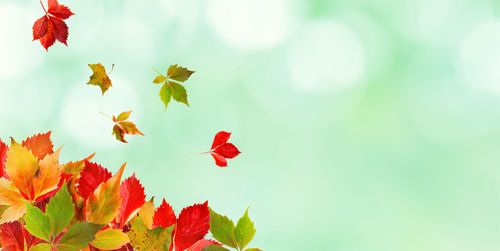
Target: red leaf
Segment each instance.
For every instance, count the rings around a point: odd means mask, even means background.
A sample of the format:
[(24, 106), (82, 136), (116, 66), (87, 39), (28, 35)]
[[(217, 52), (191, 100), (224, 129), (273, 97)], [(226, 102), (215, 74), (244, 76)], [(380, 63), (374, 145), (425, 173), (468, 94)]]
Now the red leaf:
[(0, 226), (1, 235), (0, 233), (0, 242), (2, 246), (2, 250), (13, 250), (20, 251), (24, 250), (24, 240), (23, 229), (21, 223), (17, 221), (16, 221), (9, 223), (5, 223)]
[(135, 173), (132, 176), (123, 181), (120, 187), (120, 197), (122, 200), (118, 217), (119, 222), (121, 227), (123, 227), (139, 210), (145, 202), (146, 194), (145, 196), (144, 189), (137, 178), (135, 177)]
[(49, 8), (48, 9), (48, 13), (52, 15), (61, 19), (66, 19), (70, 17), (72, 15), (74, 15), (67, 6), (61, 5), (58, 4), (57, 0), (49, 0), (48, 3)]
[(56, 39), (67, 46), (68, 28), (66, 24), (63, 20), (68, 18), (75, 14), (70, 11), (68, 7), (59, 4), (57, 0), (48, 0), (48, 11), (46, 11), (42, 3), (42, 7), (45, 11), (45, 15), (36, 21), (33, 26), (33, 40), (39, 40), (42, 45), (46, 50), (55, 43)]
[(110, 172), (105, 168), (98, 164), (85, 161), (85, 166), (81, 173), (78, 185), (78, 189), (80, 194), (83, 198), (87, 199), (89, 195), (93, 193), (96, 188), (103, 182), (107, 180), (112, 176)]
[(208, 201), (203, 204), (197, 204), (183, 209), (181, 212), (177, 221), (176, 230), (174, 238), (175, 250), (180, 251), (184, 250), (188, 248), (204, 237), (208, 232), (210, 227), (209, 223), (210, 217), (208, 206)]
[(7, 157), (8, 146), (4, 143), (3, 143), (0, 138), (0, 177), (6, 177), (5, 168), (5, 164)]
[(216, 148), (218, 146), (225, 143), (229, 140), (231, 133), (223, 131), (220, 131), (215, 135), (213, 143), (211, 148), (212, 150)]
[(188, 247), (187, 251), (200, 251), (204, 249), (206, 247), (213, 244), (221, 246), (223, 245), (213, 240), (205, 239), (201, 239), (189, 248)]
[(230, 137), (231, 133), (223, 131), (219, 131), (215, 136), (211, 150), (207, 153), (210, 153), (215, 160), (216, 165), (223, 167), (227, 166), (227, 162), (226, 158), (230, 158), (230, 159), (235, 157), (241, 153), (232, 143), (227, 143)]
[(167, 203), (165, 199), (163, 199), (163, 201), (159, 208), (155, 211), (153, 218), (153, 227), (162, 226), (160, 227), (166, 228), (176, 223), (176, 217), (174, 211), (171, 206)]
[(28, 138), (26, 140), (22, 141), (22, 145), (32, 152), (34, 156), (38, 158), (38, 160), (40, 160), (44, 158), (47, 154), (52, 154), (53, 152), (53, 145), (51, 139), (50, 140), (51, 131), (48, 132), (44, 134), (38, 134)]

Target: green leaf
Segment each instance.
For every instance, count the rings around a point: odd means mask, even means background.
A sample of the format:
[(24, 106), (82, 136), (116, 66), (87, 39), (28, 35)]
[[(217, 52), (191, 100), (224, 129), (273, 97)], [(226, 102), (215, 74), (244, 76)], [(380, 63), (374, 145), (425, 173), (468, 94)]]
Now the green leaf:
[(160, 97), (165, 106), (165, 110), (166, 110), (169, 103), (171, 99), (172, 94), (172, 90), (168, 83), (165, 83), (162, 87), (159, 94)]
[(237, 248), (237, 243), (234, 232), (235, 228), (234, 223), (227, 217), (219, 214), (214, 211), (209, 207), (210, 213), (210, 231), (215, 239), (220, 242), (230, 247)]
[(182, 82), (186, 81), (194, 72), (182, 67), (175, 64), (176, 65), (171, 65), (168, 69), (167, 73), (167, 77), (169, 77), (169, 78), (177, 81)]
[(227, 249), (218, 245), (214, 244), (213, 244), (211, 245), (210, 245), (202, 249), (202, 251), (229, 251), (229, 249)]
[(180, 84), (173, 82), (169, 82), (172, 90), (172, 95), (173, 99), (177, 101), (185, 104), (188, 106), (189, 106), (187, 98), (187, 94), (185, 88)]
[(157, 84), (162, 83), (167, 79), (165, 76), (161, 75), (157, 76), (153, 81), (153, 83)]
[(252, 240), (255, 234), (256, 230), (254, 227), (254, 224), (250, 219), (248, 215), (248, 207), (243, 217), (240, 218), (238, 222), (234, 232), (239, 248), (242, 249)]
[(86, 222), (78, 222), (70, 227), (66, 233), (62, 236), (58, 243), (61, 244), (70, 246), (81, 249), (87, 246), (89, 242), (95, 239), (95, 234), (104, 226)]
[(91, 75), (87, 85), (95, 85), (100, 87), (102, 92), (102, 95), (112, 86), (111, 81), (106, 72), (104, 66), (100, 63), (96, 64), (89, 64), (89, 66), (93, 72), (93, 75)]
[(127, 234), (121, 231), (123, 230), (119, 229), (107, 229), (97, 233), (94, 240), (89, 243), (93, 246), (99, 249), (106, 250), (112, 250), (119, 249), (123, 246), (130, 242)]
[(57, 246), (56, 247), (57, 251), (80, 251), (80, 249), (73, 246), (67, 245), (59, 245)]
[(72, 198), (67, 189), (66, 182), (65, 182), (60, 190), (50, 200), (46, 207), (46, 215), (48, 216), (51, 226), (52, 231), (52, 236), (55, 236), (62, 232), (68, 225), (71, 221), (74, 215), (74, 206)]
[(40, 243), (42, 244), (37, 244), (37, 245), (30, 248), (29, 251), (50, 251), (52, 246), (50, 245), (52, 244), (46, 243)]
[(26, 224), (25, 227), (28, 232), (37, 237), (46, 241), (50, 242), (52, 230), (50, 221), (48, 217), (38, 208), (31, 205), (27, 203), (26, 206), (26, 214), (24, 218)]
[(263, 251), (261, 249), (255, 248), (250, 248), (248, 249), (244, 250), (246, 251)]
[(130, 243), (134, 249), (140, 251), (144, 250), (159, 251), (168, 251), (170, 244), (172, 240), (172, 232), (175, 225), (173, 225), (167, 228), (158, 227), (150, 231), (143, 222), (141, 218), (137, 217), (132, 220), (131, 227), (130, 231), (127, 233), (130, 239)]

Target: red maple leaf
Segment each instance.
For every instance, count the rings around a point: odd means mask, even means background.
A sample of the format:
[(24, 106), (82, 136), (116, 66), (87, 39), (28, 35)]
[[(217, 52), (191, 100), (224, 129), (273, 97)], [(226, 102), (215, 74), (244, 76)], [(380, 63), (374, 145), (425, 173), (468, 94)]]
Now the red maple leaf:
[(216, 165), (223, 167), (227, 166), (227, 158), (231, 159), (235, 157), (241, 153), (232, 143), (227, 143), (230, 137), (231, 133), (223, 131), (219, 131), (215, 136), (211, 149), (208, 153), (210, 153), (215, 160)]
[(82, 170), (78, 185), (78, 189), (80, 194), (83, 198), (87, 199), (89, 195), (93, 193), (96, 188), (103, 182), (107, 180), (112, 176), (110, 172), (105, 168), (98, 164), (90, 162), (86, 160), (84, 169)]
[(153, 218), (153, 227), (155, 227), (159, 226), (165, 228), (166, 228), (176, 223), (176, 217), (174, 211), (171, 206), (167, 203), (165, 199), (163, 199), (163, 201), (159, 208), (155, 211)]
[(190, 247), (197, 242), (203, 238), (208, 232), (210, 228), (209, 222), (210, 220), (210, 215), (208, 207), (208, 201), (203, 204), (197, 204), (183, 209), (179, 215), (175, 229), (174, 240), (175, 251), (182, 251)]
[(53, 145), (50, 137), (51, 133), (51, 131), (48, 132), (44, 134), (38, 134), (28, 138), (26, 140), (22, 141), (22, 145), (32, 152), (34, 156), (41, 160), (48, 154), (52, 154), (53, 152)]
[(5, 164), (7, 157), (8, 146), (4, 143), (3, 143), (0, 138), (0, 177), (6, 177), (5, 168)]
[(48, 51), (48, 48), (54, 44), (56, 40), (66, 45), (67, 46), (68, 31), (68, 27), (63, 20), (68, 18), (73, 14), (68, 7), (59, 4), (57, 0), (48, 0), (48, 10), (46, 10), (43, 4), (40, 0), (40, 2), (45, 13), (45, 15), (36, 21), (33, 26), (33, 40), (39, 40), (42, 46)]
[(145, 201), (146, 196), (144, 192), (144, 189), (137, 178), (136, 179), (135, 172), (132, 176), (123, 181), (120, 187), (120, 197), (122, 200), (118, 216), (118, 221), (122, 227), (136, 214), (143, 205)]

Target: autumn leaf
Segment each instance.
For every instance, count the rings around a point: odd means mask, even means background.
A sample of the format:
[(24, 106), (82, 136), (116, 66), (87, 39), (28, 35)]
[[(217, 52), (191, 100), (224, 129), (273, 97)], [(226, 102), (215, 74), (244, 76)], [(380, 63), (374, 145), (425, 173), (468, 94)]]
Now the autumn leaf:
[(200, 251), (204, 249), (206, 247), (212, 245), (216, 245), (220, 246), (222, 245), (213, 240), (206, 239), (202, 239), (200, 240), (186, 250), (187, 251)]
[(179, 215), (177, 221), (175, 230), (174, 243), (176, 251), (180, 251), (184, 250), (188, 248), (204, 237), (208, 232), (210, 228), (209, 222), (210, 220), (210, 215), (208, 207), (208, 201), (203, 204), (197, 204), (183, 209)]
[(97, 233), (94, 240), (90, 242), (90, 245), (99, 249), (104, 250), (114, 250), (119, 249), (123, 246), (129, 243), (129, 238), (127, 234), (123, 232), (119, 229), (104, 229), (106, 230), (102, 230)]
[(101, 183), (107, 181), (112, 176), (110, 172), (105, 168), (98, 164), (87, 161), (85, 161), (85, 165), (80, 175), (79, 182), (77, 187), (80, 194), (84, 199), (87, 199)]
[(5, 169), (5, 164), (7, 157), (8, 146), (3, 142), (2, 142), (0, 138), (0, 177), (4, 177), (6, 176)]
[(155, 212), (154, 197), (153, 197), (143, 205), (139, 211), (137, 215), (137, 218), (140, 218), (143, 224), (149, 229), (153, 229), (153, 215)]
[(6, 170), (8, 176), (17, 189), (21, 192), (28, 198), (30, 198), (33, 190), (33, 180), (38, 170), (38, 162), (36, 158), (30, 150), (14, 141), (13, 141), (7, 153)]
[(42, 46), (48, 51), (48, 48), (54, 44), (56, 40), (66, 45), (67, 46), (68, 31), (68, 27), (63, 20), (68, 18), (73, 14), (68, 7), (59, 4), (57, 0), (48, 0), (48, 10), (46, 10), (42, 2), (41, 0), (40, 2), (45, 13), (45, 15), (37, 20), (35, 22), (33, 26), (33, 40), (39, 40)]
[(9, 181), (1, 176), (0, 181), (0, 205), (8, 206), (2, 214), (0, 220), (0, 225), (6, 222), (10, 222), (15, 221), (24, 215), (26, 208), (23, 197), (17, 188)]
[(171, 206), (167, 203), (165, 199), (163, 199), (163, 201), (159, 208), (155, 211), (153, 218), (153, 227), (160, 226), (164, 228), (168, 227), (176, 223), (176, 216)]
[[(235, 248), (239, 250), (243, 250), (253, 238), (256, 231), (254, 227), (254, 223), (250, 219), (248, 215), (248, 208), (245, 213), (238, 221), (237, 225), (235, 226), (232, 220), (229, 219), (225, 216), (221, 215), (210, 209), (210, 231), (215, 239), (228, 246)], [(218, 250), (215, 246), (213, 250)], [(254, 250), (253, 248), (248, 250)]]
[(146, 196), (144, 192), (144, 189), (137, 178), (135, 177), (135, 173), (132, 176), (123, 181), (120, 187), (120, 197), (122, 201), (117, 219), (122, 227), (129, 222), (131, 218), (135, 216), (142, 206), (144, 205)]
[(172, 234), (174, 226), (167, 228), (158, 227), (154, 229), (150, 229), (145, 225), (140, 217), (137, 217), (132, 220), (130, 230), (128, 234), (131, 244), (135, 250), (142, 251), (168, 251), (171, 244), (172, 238)]
[[(134, 135), (139, 134), (143, 136), (144, 136), (144, 134), (138, 130), (138, 129), (134, 123), (129, 121), (126, 121), (130, 115), (131, 111), (127, 111), (119, 114), (117, 117), (113, 116), (112, 119), (115, 124), (113, 128), (113, 132), (112, 135), (115, 135), (116, 139), (124, 143), (128, 143), (125, 139), (125, 134), (129, 134)], [(104, 113), (102, 113), (106, 116), (109, 116)]]
[(221, 131), (216, 134), (210, 151), (205, 153), (210, 153), (215, 160), (216, 165), (223, 167), (227, 166), (227, 158), (231, 159), (237, 156), (241, 153), (232, 143), (227, 143), (230, 137), (231, 133), (223, 131)]
[(90, 161), (95, 155), (95, 153), (82, 160), (76, 161), (75, 162), (71, 161), (67, 163), (62, 167), (62, 171), (65, 173), (72, 174), (80, 174), (83, 169), (84, 169), (86, 160), (87, 161)]
[(22, 141), (21, 145), (25, 147), (32, 152), (32, 153), (38, 160), (42, 160), (47, 154), (52, 154), (53, 152), (53, 144), (50, 137), (51, 133), (51, 131), (48, 132), (44, 134), (38, 134), (28, 138), (26, 140)]
[(47, 155), (41, 160), (39, 162), (39, 168), (33, 180), (33, 191), (34, 195), (33, 200), (35, 200), (39, 197), (47, 193), (52, 191), (57, 188), (60, 180), (61, 174), (61, 169), (59, 163), (59, 157), (60, 149), (54, 153)]
[(19, 221), (15, 221), (10, 223), (5, 223), (0, 226), (0, 243), (3, 250), (10, 250), (17, 251), (24, 250), (24, 242), (23, 227)]
[(166, 76), (162, 74), (155, 69), (155, 70), (159, 75), (152, 82), (156, 84), (164, 83), (161, 89), (159, 94), (160, 98), (164, 104), (166, 110), (169, 103), (172, 98), (177, 101), (186, 104), (188, 107), (189, 105), (187, 98), (187, 93), (183, 85), (177, 82), (184, 83), (194, 72), (187, 69), (176, 64), (169, 67)]
[(86, 217), (89, 222), (97, 224), (107, 224), (113, 220), (117, 215), (119, 211), (121, 205), (120, 190), (120, 185), (121, 177), (123, 173), (125, 165), (125, 163), (114, 176), (104, 182), (101, 183), (87, 199), (86, 210)]
[[(101, 88), (102, 94), (103, 95), (112, 85), (110, 78), (108, 77), (108, 73), (106, 73), (105, 67), (100, 63), (96, 63), (98, 64), (89, 64), (89, 66), (93, 72), (93, 74), (91, 75), (87, 85), (93, 85), (98, 86)], [(114, 67), (114, 63), (112, 67), (113, 69)]]

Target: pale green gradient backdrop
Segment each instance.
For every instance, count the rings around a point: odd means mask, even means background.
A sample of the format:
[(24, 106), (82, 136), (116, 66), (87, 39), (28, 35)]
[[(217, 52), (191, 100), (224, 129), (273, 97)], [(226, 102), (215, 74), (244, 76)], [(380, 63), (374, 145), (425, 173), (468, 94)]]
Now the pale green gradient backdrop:
[[(64, 144), (62, 161), (75, 160), (96, 152), (95, 160), (115, 172), (123, 162), (128, 161), (126, 175), (135, 172), (145, 186), (148, 194), (167, 199), (178, 212), (182, 207), (207, 200), (214, 209), (235, 219), (248, 207), (258, 230), (252, 246), (268, 250), (411, 251), (432, 250), (441, 251), (500, 250), (500, 31), (499, 2), (491, 0), (355, 1), (314, 0), (150, 0), (63, 0), (77, 14), (69, 19), (70, 34), (67, 47), (58, 43), (46, 52), (38, 42), (32, 42), (31, 26), (43, 13), (38, 0), (0, 0), (0, 136), (4, 141), (10, 136), (20, 139), (38, 132), (52, 131), (56, 147)], [(166, 113), (158, 96), (159, 88), (151, 83), (155, 75), (152, 66), (164, 70), (175, 62), (197, 71), (186, 84), (191, 108), (172, 101)], [(216, 167), (210, 156), (188, 154), (208, 150), (214, 135), (219, 129), (233, 132), (232, 140), (243, 153), (223, 168)], [(111, 135), (112, 122), (97, 112), (115, 114), (128, 109), (134, 110), (131, 117), (147, 136), (129, 136), (129, 144), (117, 143)], [(85, 85), (91, 73), (88, 63), (116, 64), (111, 76), (114, 85), (103, 97), (97, 87)]]

